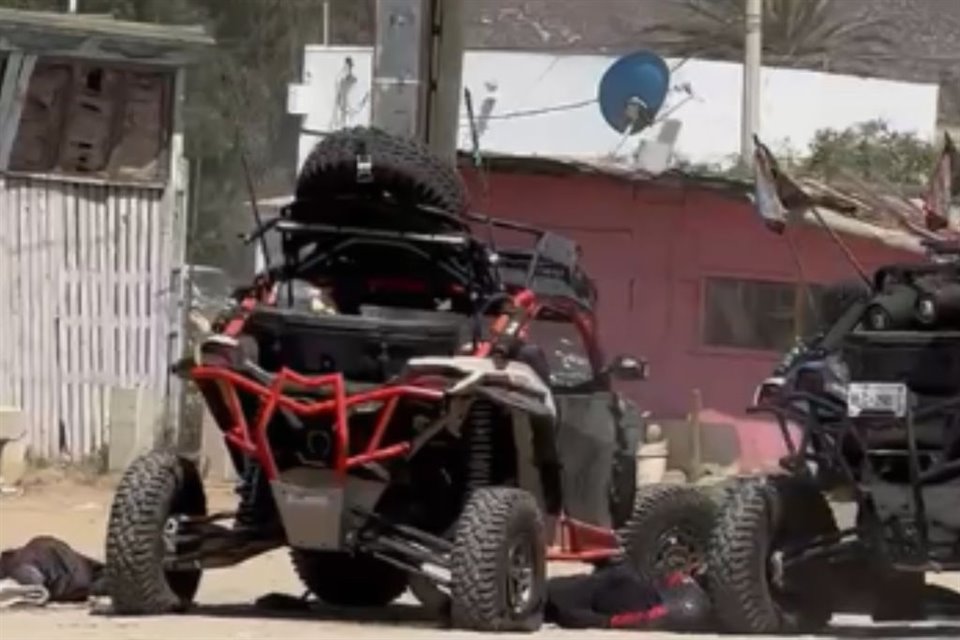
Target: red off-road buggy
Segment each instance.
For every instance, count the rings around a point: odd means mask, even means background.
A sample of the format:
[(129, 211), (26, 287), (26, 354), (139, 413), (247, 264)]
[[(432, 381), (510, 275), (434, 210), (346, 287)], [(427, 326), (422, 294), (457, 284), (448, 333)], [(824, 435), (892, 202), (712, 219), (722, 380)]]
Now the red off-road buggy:
[[(178, 367), (199, 386), (243, 481), (236, 513), (208, 514), (201, 479), (193, 462), (171, 453), (150, 453), (131, 464), (111, 508), (105, 569), (117, 613), (157, 613), (185, 609), (193, 599), (203, 569), (231, 565), (278, 546), (290, 546), (295, 569), (313, 595), (334, 606), (382, 606), (411, 588), (422, 601), (445, 606), (456, 626), (481, 630), (535, 630), (541, 625), (547, 559), (602, 562), (628, 552), (640, 571), (657, 572), (688, 562), (709, 536), (713, 504), (704, 494), (678, 487), (644, 490), (635, 501), (634, 453), (644, 433), (644, 421), (632, 404), (612, 390), (612, 379), (644, 379), (646, 363), (627, 357), (603, 360), (592, 313), (597, 292), (578, 265), (578, 248), (567, 239), (521, 225), (467, 214), (464, 190), (456, 173), (415, 145), (366, 128), (332, 134), (317, 146), (300, 175), (295, 202), (258, 234), (273, 233), (280, 237), (284, 259), (241, 293), (197, 352)], [(509, 250), (494, 246), (493, 237), (506, 231), (532, 239), (533, 249)]]

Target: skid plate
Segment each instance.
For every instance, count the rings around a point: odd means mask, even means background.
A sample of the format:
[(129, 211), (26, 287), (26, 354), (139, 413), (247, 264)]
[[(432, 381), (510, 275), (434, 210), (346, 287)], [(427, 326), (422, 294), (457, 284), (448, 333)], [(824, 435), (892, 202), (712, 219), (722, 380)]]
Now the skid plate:
[(348, 526), (353, 520), (352, 511), (355, 507), (372, 512), (384, 488), (384, 483), (349, 477), (341, 480), (331, 471), (303, 467), (285, 471), (270, 485), (290, 546), (302, 549), (334, 551), (345, 548)]

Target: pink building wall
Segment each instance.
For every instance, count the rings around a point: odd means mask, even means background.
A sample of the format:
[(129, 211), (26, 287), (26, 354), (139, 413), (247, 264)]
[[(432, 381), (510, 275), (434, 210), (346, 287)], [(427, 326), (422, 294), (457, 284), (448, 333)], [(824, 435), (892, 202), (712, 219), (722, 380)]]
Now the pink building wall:
[[(797, 266), (785, 240), (765, 230), (743, 196), (691, 183), (633, 182), (598, 174), (552, 175), (490, 172), (483, 190), (468, 169), (466, 174), (477, 211), (526, 221), (573, 237), (583, 246), (583, 263), (599, 287), (599, 327), (608, 357), (622, 352), (646, 357), (651, 362), (651, 379), (623, 389), (658, 417), (681, 417), (690, 412), (694, 388), (701, 391), (704, 406), (712, 416), (725, 415), (752, 433), (743, 449), (745, 457), (768, 456), (780, 446), (757, 440), (756, 421), (742, 419), (756, 384), (769, 374), (779, 354), (702, 346), (700, 328), (704, 278), (710, 276), (797, 281)], [(856, 276), (840, 251), (824, 231), (810, 227), (799, 232), (798, 245), (807, 281), (826, 282)], [(911, 261), (919, 258), (866, 239), (843, 238), (867, 270), (888, 262)], [(777, 430), (768, 429), (768, 435), (779, 442)]]

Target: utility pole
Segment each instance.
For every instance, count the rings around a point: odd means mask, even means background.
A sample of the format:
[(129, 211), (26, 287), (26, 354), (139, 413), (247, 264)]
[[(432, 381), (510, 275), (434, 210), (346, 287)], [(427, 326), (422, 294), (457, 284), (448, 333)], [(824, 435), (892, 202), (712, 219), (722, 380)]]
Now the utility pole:
[(745, 0), (745, 28), (741, 138), (741, 163), (748, 168), (753, 168), (753, 136), (759, 132), (760, 122), (760, 97), (762, 50), (762, 24), (763, 0)]
[(372, 121), (374, 125), (396, 135), (420, 140), (442, 157), (454, 162), (458, 137), (463, 49), (462, 0), (376, 0), (376, 41), (373, 65), (373, 90), (371, 96)]

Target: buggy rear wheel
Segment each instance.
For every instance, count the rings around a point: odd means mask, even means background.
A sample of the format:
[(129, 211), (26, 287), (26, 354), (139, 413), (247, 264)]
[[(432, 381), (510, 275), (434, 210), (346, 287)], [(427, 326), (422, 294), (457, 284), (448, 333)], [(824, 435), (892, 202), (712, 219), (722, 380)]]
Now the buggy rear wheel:
[(535, 632), (542, 626), (546, 587), (546, 551), (544, 522), (536, 500), (528, 492), (512, 488), (482, 488), (473, 492), (456, 525), (455, 544), (451, 559), (451, 582), (452, 620), (456, 627), (478, 631)]
[(626, 525), (619, 533), (631, 565), (644, 580), (654, 582), (676, 572), (691, 574), (700, 570), (704, 564), (714, 524), (718, 514), (718, 504), (707, 492), (699, 488), (680, 485), (646, 485), (638, 488), (632, 516)]
[(346, 607), (381, 607), (390, 604), (403, 594), (407, 587), (407, 576), (404, 572), (381, 561), (366, 555), (352, 555), (341, 552), (331, 552), (294, 549), (291, 553), (292, 562), (298, 576), (306, 588), (318, 598), (327, 604)]
[(201, 570), (172, 572), (164, 570), (163, 563), (166, 550), (165, 529), (178, 515), (201, 516), (206, 514), (206, 498), (201, 479), (194, 464), (172, 453), (152, 452), (138, 458), (127, 468), (118, 487), (112, 504), (107, 531), (105, 561), (106, 589), (116, 613), (130, 615), (152, 615), (185, 611), (191, 604), (199, 586)]
[(722, 627), (726, 632), (746, 634), (817, 632), (828, 624), (833, 612), (831, 581), (827, 565), (813, 560), (782, 570), (776, 561), (784, 549), (800, 546), (822, 536), (835, 535), (838, 530), (833, 514), (825, 498), (815, 485), (803, 479), (790, 476), (772, 476), (742, 481), (730, 492), (719, 516), (709, 548), (707, 571), (709, 589)]

